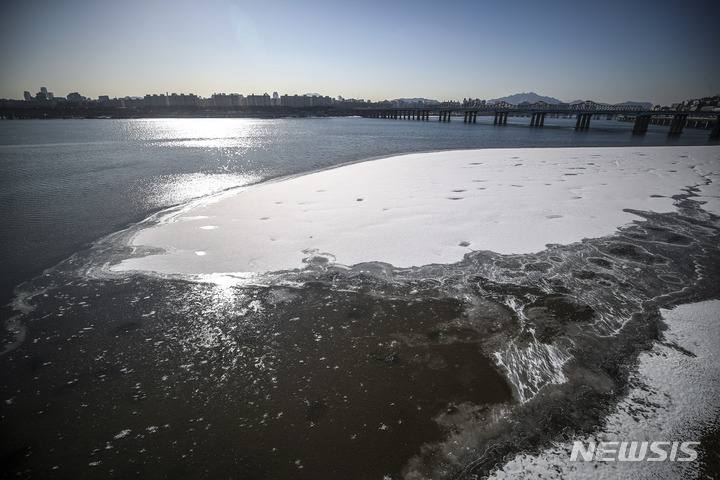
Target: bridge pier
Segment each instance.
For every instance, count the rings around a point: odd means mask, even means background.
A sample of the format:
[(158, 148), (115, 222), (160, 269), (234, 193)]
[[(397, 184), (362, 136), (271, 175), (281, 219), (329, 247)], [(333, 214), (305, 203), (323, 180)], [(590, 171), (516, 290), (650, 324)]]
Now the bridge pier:
[(710, 137), (711, 138), (719, 138), (720, 136), (720, 115), (718, 115), (715, 121), (715, 124), (711, 132)]
[(677, 135), (681, 134), (687, 118), (687, 114), (675, 114), (670, 126), (670, 130), (667, 135)]
[(651, 120), (651, 115), (637, 115), (634, 126), (632, 132), (634, 134), (639, 134), (641, 135), (646, 133)]
[(586, 130), (589, 128), (592, 115), (593, 114), (589, 114), (584, 113), (580, 114), (577, 114), (577, 120), (575, 128), (577, 130)]
[(533, 113), (531, 116), (531, 122), (530, 126), (533, 127), (540, 127), (544, 126), (544, 121), (546, 114), (547, 113)]
[(503, 125), (507, 124), (507, 122), (508, 112), (495, 112), (495, 114), (493, 124)]
[(477, 119), (477, 111), (468, 111), (464, 112), (464, 123), (476, 123)]

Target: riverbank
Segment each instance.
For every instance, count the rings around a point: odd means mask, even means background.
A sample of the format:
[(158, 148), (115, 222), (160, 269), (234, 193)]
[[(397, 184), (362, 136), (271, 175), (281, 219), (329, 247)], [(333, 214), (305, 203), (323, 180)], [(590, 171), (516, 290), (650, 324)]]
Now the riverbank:
[(295, 108), (274, 107), (270, 108), (254, 107), (215, 107), (211, 108), (191, 107), (153, 107), (129, 108), (90, 106), (30, 106), (20, 105), (9, 107), (0, 107), (0, 119), (7, 120), (52, 119), (105, 119), (188, 118), (285, 118), (316, 116), (323, 116), (330, 117), (355, 115), (351, 109), (319, 107)]

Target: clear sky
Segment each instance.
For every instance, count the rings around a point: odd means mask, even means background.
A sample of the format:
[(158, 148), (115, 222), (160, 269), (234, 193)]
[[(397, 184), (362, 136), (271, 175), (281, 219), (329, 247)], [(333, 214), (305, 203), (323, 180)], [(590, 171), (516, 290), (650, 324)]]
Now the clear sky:
[(43, 85), (60, 97), (76, 91), (87, 97), (141, 96), (150, 93), (192, 93), (206, 97), (214, 93), (299, 94), (314, 92), (335, 97), (362, 98), (374, 101), (404, 97), (423, 97), (439, 100), (488, 99), (530, 91), (568, 101), (580, 99), (614, 103), (630, 100), (665, 104), (720, 93), (720, 3), (716, 0), (409, 0), (366, 0), (349, 2), (341, 0), (171, 0), (0, 0), (0, 98), (21, 98), (25, 89), (34, 95)]

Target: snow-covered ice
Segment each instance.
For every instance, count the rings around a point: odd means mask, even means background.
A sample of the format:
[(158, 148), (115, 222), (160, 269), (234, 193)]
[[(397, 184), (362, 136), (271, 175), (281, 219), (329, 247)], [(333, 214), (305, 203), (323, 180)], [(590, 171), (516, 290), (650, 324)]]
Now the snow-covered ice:
[(624, 209), (666, 212), (674, 210), (672, 196), (684, 193), (692, 186), (708, 211), (720, 213), (720, 183), (711, 181), (720, 168), (720, 148), (696, 147), (645, 147), (506, 149), (469, 150), (411, 154), (364, 162), (258, 185), (198, 201), (168, 215), (161, 224), (140, 230), (131, 242), (134, 247), (160, 247), (163, 252), (125, 260), (114, 268), (184, 274), (205, 274), (227, 272), (263, 272), (302, 268), (309, 259), (348, 265), (376, 261), (403, 267), (456, 262), (471, 250), (489, 250), (504, 254), (537, 252), (554, 243), (565, 244), (612, 234), (617, 228), (638, 218)]

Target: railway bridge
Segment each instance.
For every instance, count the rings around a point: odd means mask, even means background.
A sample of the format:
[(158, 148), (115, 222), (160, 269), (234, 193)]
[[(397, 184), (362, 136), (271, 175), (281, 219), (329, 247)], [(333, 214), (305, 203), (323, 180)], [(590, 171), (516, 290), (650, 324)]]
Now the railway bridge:
[(634, 117), (633, 134), (645, 134), (654, 116), (669, 120), (669, 135), (678, 135), (682, 133), (689, 116), (707, 119), (706, 125), (710, 125), (714, 121), (710, 134), (711, 139), (720, 137), (720, 112), (659, 111), (649, 111), (640, 106), (618, 106), (598, 104), (591, 101), (568, 105), (557, 105), (540, 102), (533, 104), (514, 105), (504, 102), (488, 105), (460, 105), (440, 104), (431, 107), (399, 108), (394, 107), (359, 109), (354, 112), (361, 116), (371, 118), (404, 119), (429, 121), (431, 115), (437, 116), (439, 122), (449, 122), (452, 116), (463, 115), (463, 123), (476, 123), (478, 115), (494, 116), (493, 125), (505, 125), (509, 115), (518, 116), (530, 116), (530, 127), (543, 127), (546, 115), (553, 114), (576, 116), (575, 130), (589, 130), (591, 118), (598, 115)]

